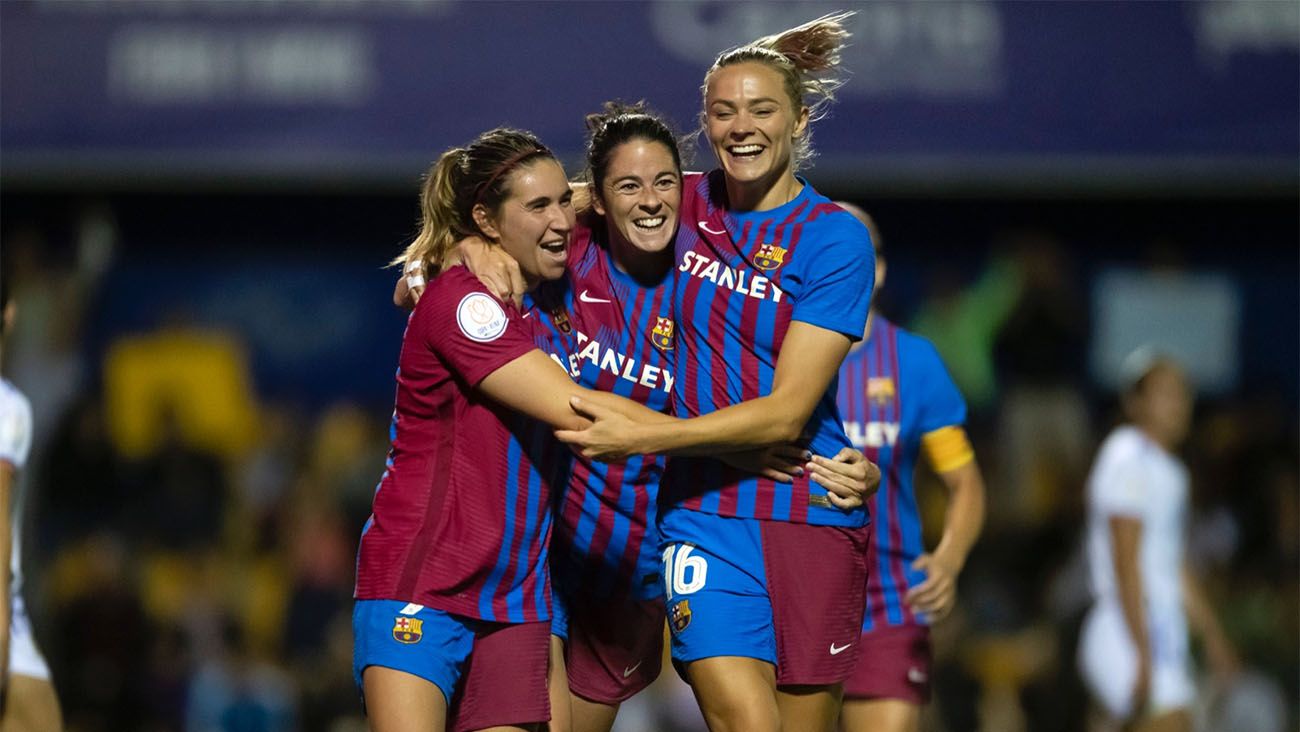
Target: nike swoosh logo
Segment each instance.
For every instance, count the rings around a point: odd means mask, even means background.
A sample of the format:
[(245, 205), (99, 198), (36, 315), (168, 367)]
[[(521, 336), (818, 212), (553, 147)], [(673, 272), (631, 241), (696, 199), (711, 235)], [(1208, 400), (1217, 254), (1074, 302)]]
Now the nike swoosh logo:
[(580, 294), (579, 298), (582, 302), (589, 303), (610, 303), (611, 300), (592, 297), (588, 295), (588, 291), (584, 289)]
[(847, 644), (843, 646), (837, 647), (835, 643), (830, 644), (830, 655), (837, 655), (847, 649), (853, 645), (852, 643)]
[(626, 678), (630, 676), (633, 673), (642, 665), (643, 661), (638, 661), (638, 663), (630, 667), (625, 667), (623, 673), (623, 677)]
[(927, 674), (914, 667), (908, 669), (907, 677), (910, 682), (918, 684), (926, 683), (928, 677)]
[(720, 231), (716, 231), (712, 229), (708, 226), (708, 223), (704, 221), (697, 222), (701, 229), (710, 234), (721, 236), (726, 234), (726, 230)]
[(528, 318), (532, 315), (531, 310), (527, 312), (523, 313), (522, 318)]

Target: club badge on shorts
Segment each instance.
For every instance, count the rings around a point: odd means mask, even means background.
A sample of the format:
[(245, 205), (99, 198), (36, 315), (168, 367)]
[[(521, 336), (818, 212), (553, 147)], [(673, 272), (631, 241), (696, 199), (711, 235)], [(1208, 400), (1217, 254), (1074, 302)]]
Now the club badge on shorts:
[(670, 621), (671, 627), (674, 632), (679, 633), (689, 626), (692, 617), (692, 613), (688, 600), (681, 600), (672, 606), (670, 613)]
[(422, 630), (423, 620), (418, 618), (399, 616), (395, 618), (395, 623), (392, 631), (394, 639), (401, 643), (408, 644), (418, 643), (422, 638)]

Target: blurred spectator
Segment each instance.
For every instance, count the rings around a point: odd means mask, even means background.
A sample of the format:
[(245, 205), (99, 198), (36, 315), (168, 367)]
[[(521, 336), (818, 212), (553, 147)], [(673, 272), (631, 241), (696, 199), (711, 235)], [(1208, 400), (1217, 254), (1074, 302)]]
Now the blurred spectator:
[(929, 299), (917, 313), (912, 323), (914, 330), (932, 341), (974, 413), (986, 413), (998, 393), (993, 356), (993, 348), (997, 335), (1018, 299), (1021, 275), (1011, 260), (997, 259), (990, 263), (974, 283), (962, 286), (962, 276), (949, 266), (935, 262)]
[(1082, 395), (1082, 368), (1086, 354), (1087, 314), (1081, 294), (1070, 285), (1069, 268), (1060, 242), (1048, 233), (1029, 231), (1010, 234), (1005, 245), (1014, 258), (1022, 283), (1019, 296), (998, 335), (996, 344), (1002, 393), (1000, 401), (999, 464), (1000, 499), (990, 517), (1012, 524), (1050, 521), (1062, 500), (1077, 500), (1079, 478), (1086, 470), (1091, 438), (1088, 410)]
[(200, 664), (194, 674), (186, 711), (185, 732), (290, 732), (297, 729), (296, 701), (293, 681), (281, 670), (254, 657), (247, 646), (242, 629), (238, 623), (226, 617), (221, 623), (218, 645)]

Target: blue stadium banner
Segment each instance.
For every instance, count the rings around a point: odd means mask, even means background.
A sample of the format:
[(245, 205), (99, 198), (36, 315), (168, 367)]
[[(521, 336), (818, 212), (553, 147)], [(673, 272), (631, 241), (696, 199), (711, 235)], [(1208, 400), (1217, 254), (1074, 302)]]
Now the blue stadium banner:
[(831, 116), (816, 127), (819, 175), (869, 181), (896, 178), (1153, 175), (1167, 179), (1229, 175), (1290, 181), (1300, 149), (1300, 3), (1251, 0), (1216, 2), (712, 2), (473, 2), (454, 0), (13, 0), (0, 4), (0, 171), (9, 182), (32, 176), (153, 174), (173, 178), (284, 176), (312, 179), (411, 181), (440, 150), (499, 123), (529, 128), (573, 161), (582, 146), (582, 117), (608, 99), (647, 100), (686, 130), (696, 122), (702, 74), (719, 50), (841, 8), (856, 9), (846, 63), (851, 75)]

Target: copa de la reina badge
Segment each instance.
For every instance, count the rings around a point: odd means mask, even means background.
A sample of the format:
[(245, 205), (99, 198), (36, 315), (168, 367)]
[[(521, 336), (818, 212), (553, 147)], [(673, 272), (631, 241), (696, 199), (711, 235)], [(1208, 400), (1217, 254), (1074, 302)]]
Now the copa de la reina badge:
[(464, 296), (457, 306), (456, 315), (459, 328), (469, 338), (477, 342), (489, 342), (495, 340), (505, 332), (508, 320), (506, 314), (500, 304), (493, 298), (485, 293), (475, 292)]

